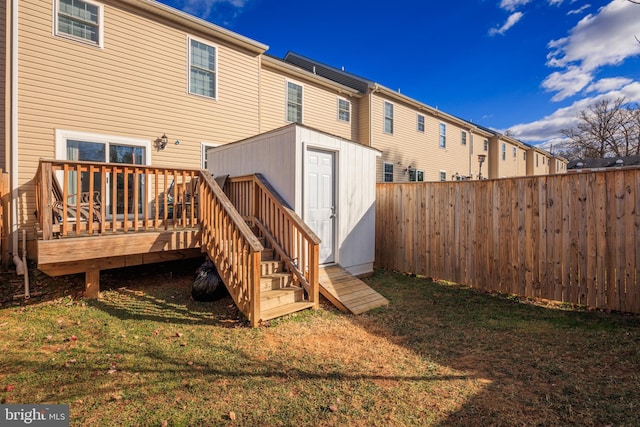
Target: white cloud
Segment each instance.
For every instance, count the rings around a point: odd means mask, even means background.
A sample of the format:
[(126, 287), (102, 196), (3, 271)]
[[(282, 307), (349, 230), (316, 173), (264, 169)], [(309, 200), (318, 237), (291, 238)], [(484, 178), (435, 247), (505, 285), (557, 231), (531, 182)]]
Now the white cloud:
[(577, 9), (570, 10), (567, 14), (568, 16), (573, 15), (579, 14), (588, 9), (591, 7), (591, 4), (587, 4)]
[(515, 12), (510, 15), (505, 23), (499, 28), (494, 28), (490, 29), (489, 33), (491, 36), (498, 35), (502, 35), (512, 27), (519, 21), (521, 20), (524, 15), (522, 12)]
[(579, 121), (577, 117), (580, 112), (587, 109), (591, 105), (601, 100), (608, 99), (615, 99), (623, 97), (630, 102), (640, 102), (640, 82), (633, 82), (616, 90), (598, 94), (594, 96), (581, 99), (566, 107), (560, 108), (553, 113), (539, 120), (529, 123), (515, 125), (509, 129), (517, 139), (533, 143), (555, 139), (559, 138), (562, 129), (571, 128)]
[(573, 66), (562, 72), (555, 72), (551, 74), (543, 81), (542, 86), (545, 89), (550, 92), (557, 92), (552, 98), (553, 101), (560, 101), (572, 96), (581, 91), (593, 80), (593, 76), (589, 73), (578, 67)]
[(553, 6), (560, 6), (563, 2), (563, 0), (548, 0), (548, 3)]
[(633, 82), (633, 80), (629, 78), (621, 77), (615, 78), (604, 78), (588, 86), (585, 90), (585, 92), (589, 93), (593, 92), (602, 93), (608, 92), (619, 89)]
[(532, 0), (501, 0), (500, 4), (500, 8), (504, 9), (511, 12), (515, 11), (519, 6), (523, 6), (530, 2)]
[(610, 4), (600, 9), (597, 14), (584, 17), (570, 32), (568, 37), (552, 41), (548, 45), (551, 50), (547, 59), (547, 66), (562, 69), (549, 75), (543, 83), (543, 87), (552, 92), (558, 92), (552, 99), (558, 101), (576, 94), (588, 86), (600, 67), (620, 64), (626, 59), (633, 56), (640, 55), (640, 45), (632, 35), (640, 33), (640, 7), (624, 0), (613, 0)]

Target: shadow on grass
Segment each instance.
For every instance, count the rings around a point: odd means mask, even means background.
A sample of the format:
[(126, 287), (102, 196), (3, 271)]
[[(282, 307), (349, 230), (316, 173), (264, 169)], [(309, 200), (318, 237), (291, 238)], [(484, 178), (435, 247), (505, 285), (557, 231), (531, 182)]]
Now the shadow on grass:
[(440, 425), (640, 425), (640, 323), (640, 317), (596, 312), (562, 310), (523, 303), (514, 298), (485, 294), (459, 286), (447, 285), (378, 270), (367, 282), (390, 300), (390, 306), (352, 320), (372, 333), (391, 337), (394, 341), (427, 359), (462, 372), (473, 372), (487, 382), (483, 391), (469, 399), (456, 411), (448, 415)]

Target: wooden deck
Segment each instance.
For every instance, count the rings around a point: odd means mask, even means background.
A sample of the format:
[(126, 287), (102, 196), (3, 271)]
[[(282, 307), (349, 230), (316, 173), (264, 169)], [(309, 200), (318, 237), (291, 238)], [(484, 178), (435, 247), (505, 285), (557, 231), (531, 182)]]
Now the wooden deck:
[(333, 265), (319, 268), (319, 275), (320, 293), (343, 312), (349, 312), (356, 315), (390, 303), (387, 299), (371, 288), (361, 280), (351, 274), (339, 265)]

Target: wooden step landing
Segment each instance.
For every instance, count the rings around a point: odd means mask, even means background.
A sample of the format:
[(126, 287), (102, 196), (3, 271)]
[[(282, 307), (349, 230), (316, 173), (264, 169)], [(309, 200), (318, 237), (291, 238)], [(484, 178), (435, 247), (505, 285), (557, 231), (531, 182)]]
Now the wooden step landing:
[(357, 315), (378, 307), (389, 304), (388, 300), (370, 287), (361, 280), (351, 274), (339, 265), (333, 265), (319, 268), (319, 275), (320, 293), (328, 299), (333, 304), (343, 312), (349, 312)]

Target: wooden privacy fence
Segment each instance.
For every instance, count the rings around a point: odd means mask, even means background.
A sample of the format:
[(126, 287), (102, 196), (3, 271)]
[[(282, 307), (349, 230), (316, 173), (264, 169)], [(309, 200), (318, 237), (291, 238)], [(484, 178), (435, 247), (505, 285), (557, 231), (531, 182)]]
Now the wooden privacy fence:
[(378, 184), (376, 210), (376, 265), (380, 267), (442, 279), (484, 290), (559, 301), (628, 312), (640, 313), (640, 214), (640, 169), (494, 180), (440, 183)]

